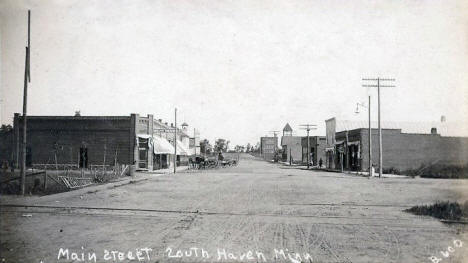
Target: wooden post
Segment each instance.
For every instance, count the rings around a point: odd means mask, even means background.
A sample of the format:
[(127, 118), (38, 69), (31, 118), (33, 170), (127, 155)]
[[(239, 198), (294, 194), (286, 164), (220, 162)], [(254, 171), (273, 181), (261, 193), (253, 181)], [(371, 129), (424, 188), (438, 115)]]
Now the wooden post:
[(44, 174), (44, 181), (43, 184), (44, 182), (43, 188), (45, 192), (47, 189), (47, 174), (45, 169)]
[(105, 175), (106, 171), (105, 171), (106, 155), (107, 146), (105, 142), (104, 148), (104, 152), (103, 163), (102, 172), (103, 176)]
[(350, 170), (349, 159), (350, 155), (349, 153), (348, 140), (349, 142), (348, 137), (348, 130), (345, 131), (346, 136), (345, 147), (345, 151), (344, 153), (346, 157), (346, 161), (345, 168), (349, 170)]
[(14, 125), (15, 139), (16, 148), (15, 151), (15, 164), (14, 168), (19, 169), (20, 167), (20, 160), (19, 156), (20, 152), (20, 146), (19, 127), (19, 113), (15, 113)]
[(344, 160), (343, 159), (343, 152), (340, 152), (340, 156), (341, 168), (341, 172), (345, 171), (344, 170), (343, 163)]
[(58, 170), (59, 170), (58, 166), (57, 155), (57, 149), (55, 149), (54, 152), (54, 156), (55, 164), (57, 173), (58, 175)]

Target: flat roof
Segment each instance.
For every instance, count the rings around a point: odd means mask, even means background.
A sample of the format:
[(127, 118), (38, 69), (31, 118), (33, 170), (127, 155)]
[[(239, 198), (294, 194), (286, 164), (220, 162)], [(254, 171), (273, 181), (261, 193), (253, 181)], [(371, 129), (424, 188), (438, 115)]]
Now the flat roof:
[[(72, 120), (70, 119), (79, 120), (114, 120), (125, 119), (129, 119), (132, 117), (130, 116), (33, 116), (27, 115), (27, 119), (32, 119), (53, 120)], [(20, 119), (24, 116), (20, 115), (19, 117)]]

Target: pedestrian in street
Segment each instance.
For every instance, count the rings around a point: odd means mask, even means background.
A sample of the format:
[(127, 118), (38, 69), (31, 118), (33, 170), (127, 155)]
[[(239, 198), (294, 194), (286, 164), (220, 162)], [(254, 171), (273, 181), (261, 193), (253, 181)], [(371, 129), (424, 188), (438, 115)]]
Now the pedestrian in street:
[(322, 168), (323, 161), (321, 157), (319, 160), (319, 168)]

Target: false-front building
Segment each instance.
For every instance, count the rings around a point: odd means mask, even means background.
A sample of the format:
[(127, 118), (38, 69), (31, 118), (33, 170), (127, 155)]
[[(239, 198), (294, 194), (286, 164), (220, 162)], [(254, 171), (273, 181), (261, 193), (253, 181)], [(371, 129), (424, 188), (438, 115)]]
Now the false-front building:
[[(382, 149), (383, 169), (396, 169), (400, 171), (410, 170), (433, 164), (438, 164), (462, 166), (468, 164), (468, 137), (464, 136), (467, 131), (463, 129), (463, 125), (458, 125), (454, 123), (434, 123), (384, 122), (382, 126)], [(326, 120), (326, 145), (325, 150), (326, 154), (325, 161), (328, 168), (361, 171), (367, 171), (369, 167), (369, 149), (371, 149), (372, 164), (377, 170), (379, 161), (378, 128), (376, 123), (371, 123), (371, 147), (369, 147), (369, 129), (366, 122), (338, 121), (334, 118)]]

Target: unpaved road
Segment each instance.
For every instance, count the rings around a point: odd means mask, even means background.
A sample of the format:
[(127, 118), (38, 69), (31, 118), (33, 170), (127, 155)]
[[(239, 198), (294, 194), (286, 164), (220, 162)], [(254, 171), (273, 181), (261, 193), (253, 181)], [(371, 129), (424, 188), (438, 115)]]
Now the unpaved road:
[[(115, 262), (292, 262), (287, 255), (298, 256), (305, 262), (430, 262), (429, 257), (436, 256), (444, 262), (468, 262), (468, 230), (466, 225), (446, 225), (433, 218), (415, 216), (401, 211), (410, 206), (431, 203), (437, 200), (467, 200), (468, 180), (438, 180), (393, 178), (375, 179), (332, 173), (300, 170), (247, 158), (236, 167), (214, 170), (153, 177), (147, 180), (108, 189), (92, 187), (84, 195), (78, 191), (38, 198), (1, 198), (1, 259), (5, 262), (81, 262), (59, 254), (59, 248), (68, 249), (69, 257), (76, 252), (80, 260), (84, 252), (84, 262), (95, 262), (91, 256), (95, 253), (97, 262), (113, 262), (112, 251), (107, 257), (104, 250), (125, 252), (125, 260), (119, 260), (117, 252)], [(150, 252), (140, 251), (140, 261), (135, 255), (138, 248), (151, 248)], [(447, 251), (448, 245), (453, 248), (446, 259), (439, 251)], [(172, 258), (180, 249), (183, 257)], [(455, 246), (454, 239), (462, 242)]]

